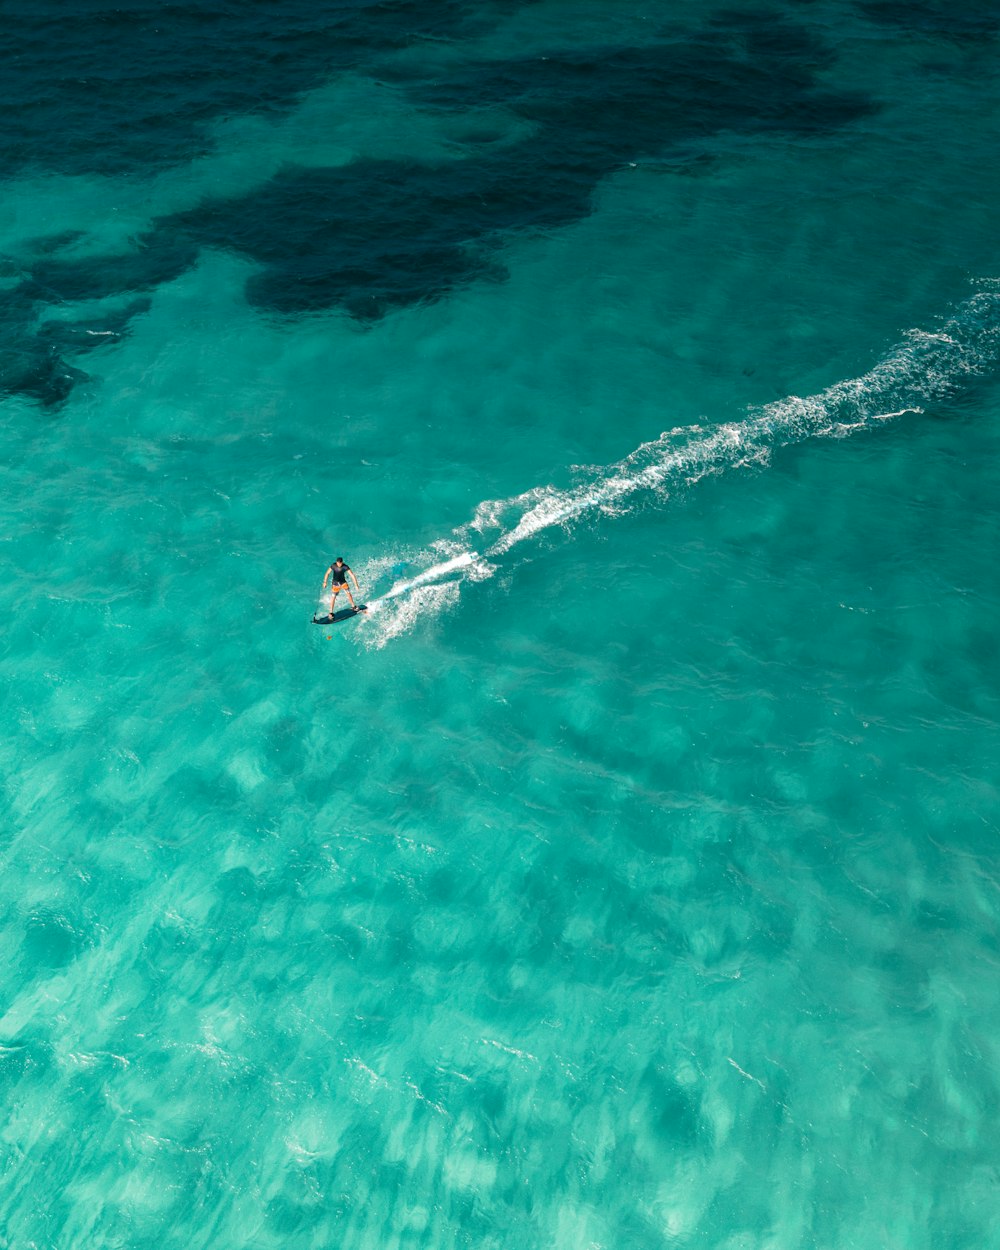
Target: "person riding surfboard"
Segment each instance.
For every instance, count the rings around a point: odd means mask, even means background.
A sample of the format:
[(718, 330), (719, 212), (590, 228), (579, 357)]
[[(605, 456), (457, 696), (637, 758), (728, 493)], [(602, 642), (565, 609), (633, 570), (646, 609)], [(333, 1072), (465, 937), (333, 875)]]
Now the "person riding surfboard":
[(353, 580), (355, 588), (360, 596), (360, 586), (352, 569), (344, 562), (343, 557), (339, 556), (331, 563), (325, 574), (323, 584), (323, 592), (326, 591), (328, 581), (330, 582), (331, 594), (330, 617), (333, 618), (335, 614), (335, 603), (338, 595), (342, 590), (346, 592), (352, 608), (356, 612), (360, 610), (355, 603), (348, 584), (348, 575)]

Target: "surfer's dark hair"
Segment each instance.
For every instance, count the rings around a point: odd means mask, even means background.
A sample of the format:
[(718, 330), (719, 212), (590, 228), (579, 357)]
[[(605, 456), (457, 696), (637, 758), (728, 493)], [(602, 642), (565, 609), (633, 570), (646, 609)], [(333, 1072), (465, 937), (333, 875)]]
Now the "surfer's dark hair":
[(342, 556), (338, 556), (337, 558), (336, 556), (334, 563), (343, 563), (343, 558)]

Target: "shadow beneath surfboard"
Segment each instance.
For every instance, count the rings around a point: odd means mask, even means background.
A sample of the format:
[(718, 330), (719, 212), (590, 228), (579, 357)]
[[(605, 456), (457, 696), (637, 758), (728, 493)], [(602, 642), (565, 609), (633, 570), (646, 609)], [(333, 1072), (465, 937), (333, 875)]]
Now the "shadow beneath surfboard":
[(359, 605), (355, 610), (350, 608), (339, 611), (332, 615), (318, 616), (313, 616), (311, 623), (317, 625), (326, 625), (339, 624), (367, 612), (367, 605)]

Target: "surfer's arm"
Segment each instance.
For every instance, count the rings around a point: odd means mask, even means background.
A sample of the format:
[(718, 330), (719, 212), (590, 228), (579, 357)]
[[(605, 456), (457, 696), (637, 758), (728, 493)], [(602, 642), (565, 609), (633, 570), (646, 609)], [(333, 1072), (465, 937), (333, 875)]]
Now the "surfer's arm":
[(349, 570), (351, 578), (353, 579), (356, 590), (360, 593), (360, 587), (356, 576), (353, 571), (354, 570)]
[(331, 573), (332, 566), (325, 572), (322, 588), (324, 590), (326, 589), (328, 580), (329, 580)]

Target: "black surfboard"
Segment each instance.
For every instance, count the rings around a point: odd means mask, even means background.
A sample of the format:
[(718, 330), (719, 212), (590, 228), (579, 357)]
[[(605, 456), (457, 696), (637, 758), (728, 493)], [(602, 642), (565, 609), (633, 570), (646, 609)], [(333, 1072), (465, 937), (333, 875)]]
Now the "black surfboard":
[(329, 615), (318, 617), (314, 615), (311, 623), (318, 625), (330, 625), (342, 623), (359, 615), (367, 612), (367, 605), (362, 604), (353, 609), (349, 608), (336, 612), (333, 616)]

